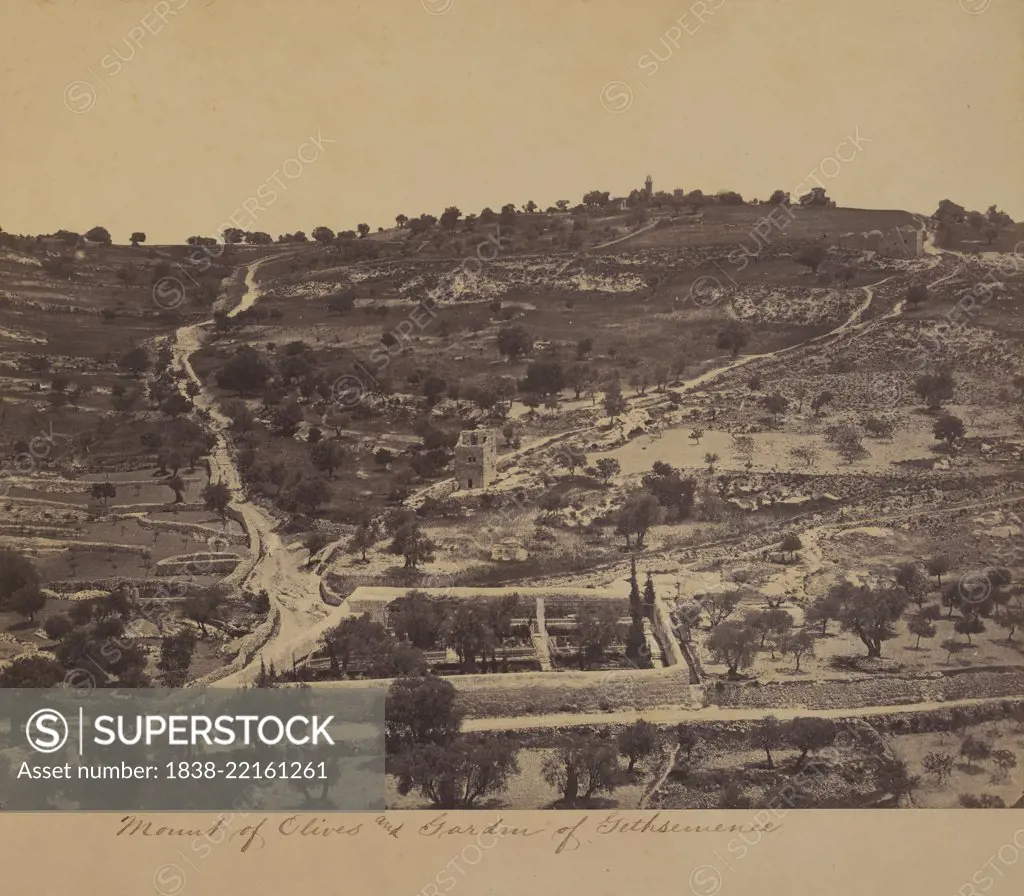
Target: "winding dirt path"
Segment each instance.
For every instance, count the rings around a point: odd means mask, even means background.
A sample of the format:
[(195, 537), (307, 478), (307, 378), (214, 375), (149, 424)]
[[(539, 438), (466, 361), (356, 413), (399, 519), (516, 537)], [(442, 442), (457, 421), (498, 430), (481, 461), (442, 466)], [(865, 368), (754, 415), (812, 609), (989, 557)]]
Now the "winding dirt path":
[[(249, 537), (252, 567), (242, 580), (241, 586), (255, 592), (265, 589), (278, 616), (278, 623), (271, 638), (247, 666), (218, 680), (216, 685), (235, 686), (251, 681), (259, 671), (260, 655), (268, 665), (272, 660), (278, 668), (289, 668), (293, 663), (292, 650), (305, 631), (314, 626), (327, 614), (328, 609), (320, 599), (319, 578), (307, 568), (301, 546), (287, 547), (276, 531), (281, 522), (270, 511), (252, 502), (247, 495), (234, 458), (229, 437), (230, 419), (222, 413), (215, 399), (204, 386), (191, 364), (191, 356), (202, 346), (201, 333), (214, 322), (208, 321), (183, 327), (176, 332), (172, 350), (173, 362), (200, 390), (193, 400), (195, 406), (209, 415), (209, 426), (215, 438), (215, 445), (209, 457), (211, 482), (223, 482), (231, 491), (231, 509), (238, 514)], [(260, 265), (280, 257), (258, 259), (248, 265), (245, 279), (246, 291), (238, 305), (227, 313), (231, 318), (254, 306), (262, 293), (255, 277)]]

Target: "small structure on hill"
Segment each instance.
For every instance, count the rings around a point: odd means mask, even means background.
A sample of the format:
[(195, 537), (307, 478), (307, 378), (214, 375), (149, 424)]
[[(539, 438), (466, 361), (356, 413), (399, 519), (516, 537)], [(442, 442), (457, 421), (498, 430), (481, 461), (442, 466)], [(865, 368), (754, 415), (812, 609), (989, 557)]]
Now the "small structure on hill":
[(455, 447), (455, 475), (460, 489), (467, 490), (486, 488), (495, 480), (497, 468), (497, 437), (493, 431), (485, 429), (462, 431)]
[(916, 228), (908, 228), (901, 231), (900, 232), (906, 254), (911, 257), (920, 257), (924, 255), (924, 231)]
[(839, 235), (838, 247), (893, 257), (908, 258), (921, 257), (924, 253), (924, 231), (911, 227), (898, 227), (883, 232), (878, 229), (860, 233), (844, 233)]
[(518, 538), (513, 536), (505, 539), (493, 546), (491, 553), (491, 560), (501, 562), (521, 562), (528, 559), (528, 553), (522, 541)]

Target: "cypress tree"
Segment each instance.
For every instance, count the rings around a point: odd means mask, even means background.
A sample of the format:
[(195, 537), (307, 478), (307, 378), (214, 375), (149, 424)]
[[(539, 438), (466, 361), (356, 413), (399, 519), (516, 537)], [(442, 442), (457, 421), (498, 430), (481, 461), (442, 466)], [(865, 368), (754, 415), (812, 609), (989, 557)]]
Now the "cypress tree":
[(643, 611), (640, 591), (637, 577), (636, 558), (631, 556), (630, 593), (629, 598), (631, 615), (634, 620), (640, 617)]
[(646, 575), (643, 598), (644, 608), (644, 614), (653, 621), (654, 609), (656, 598), (653, 582), (650, 571)]

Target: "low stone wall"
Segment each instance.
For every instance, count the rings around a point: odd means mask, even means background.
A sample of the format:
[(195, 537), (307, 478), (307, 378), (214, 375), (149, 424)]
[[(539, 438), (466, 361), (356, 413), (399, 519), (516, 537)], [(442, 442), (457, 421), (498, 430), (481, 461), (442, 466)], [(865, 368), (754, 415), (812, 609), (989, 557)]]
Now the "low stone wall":
[(703, 681), (703, 670), (698, 655), (689, 644), (681, 641), (680, 648), (690, 673), (691, 684), (698, 685)]
[(116, 505), (105, 508), (91, 508), (96, 511), (105, 509), (110, 512), (100, 515), (100, 520), (116, 519), (122, 519), (139, 515), (157, 512), (193, 512), (206, 510), (205, 504), (200, 502), (188, 502), (178, 503), (168, 502), (166, 503), (149, 503)]
[[(700, 740), (712, 746), (717, 750), (740, 750), (751, 749), (752, 740), (762, 725), (761, 720), (722, 720), (695, 719), (679, 723), (653, 723), (669, 741), (675, 740), (674, 732), (678, 724), (682, 724)], [(516, 742), (523, 747), (538, 748), (555, 747), (567, 734), (584, 734), (597, 729), (608, 732), (609, 736), (614, 737), (630, 727), (632, 723), (620, 723), (606, 724), (596, 723), (590, 724), (518, 729), (513, 732)], [(837, 725), (850, 734), (858, 747), (868, 752), (879, 752), (882, 747), (881, 739), (874, 727), (874, 717), (864, 718), (853, 717), (846, 719), (836, 719)]]
[(214, 575), (231, 573), (242, 560), (239, 556), (210, 555), (193, 555), (188, 557), (176, 558), (169, 558), (156, 564), (154, 572), (158, 576), (191, 575)]
[(630, 616), (630, 610), (628, 598), (616, 595), (588, 595), (585, 590), (581, 589), (580, 593), (568, 596), (562, 595), (541, 595), (545, 602), (545, 611), (548, 621), (556, 620), (570, 614), (578, 614), (584, 611), (598, 611), (610, 605), (619, 610), (623, 618)]
[(871, 724), (878, 732), (890, 735), (900, 735), (938, 731), (955, 731), (961, 727), (979, 724), (990, 721), (1003, 720), (1017, 714), (1024, 713), (1024, 698), (994, 699), (986, 703), (968, 706), (946, 708), (923, 712), (890, 713), (870, 717)]
[[(671, 667), (686, 663), (685, 655), (682, 647), (675, 636), (667, 608), (661, 600), (655, 601), (652, 624), (658, 639), (662, 646), (666, 664)], [(700, 679), (698, 676), (693, 683), (699, 683)]]
[(535, 610), (535, 601), (539, 597), (544, 599), (548, 618), (557, 619), (560, 614), (551, 612), (556, 608), (567, 613), (576, 613), (585, 606), (599, 607), (608, 605), (608, 601), (615, 601), (622, 605), (624, 616), (628, 614), (628, 600), (626, 594), (608, 590), (586, 589), (566, 589), (535, 587), (478, 587), (464, 586), (445, 588), (432, 588), (359, 586), (347, 596), (348, 605), (355, 614), (368, 613), (375, 618), (386, 619), (386, 609), (389, 604), (415, 590), (420, 591), (430, 596), (456, 600), (493, 598), (515, 596), (520, 599), (514, 612), (521, 616), (533, 617)]
[(0, 537), (29, 538), (40, 538), (60, 540), (71, 540), (76, 539), (79, 532), (74, 522), (63, 525), (51, 525), (27, 523), (23, 524), (0, 524)]
[(937, 702), (962, 699), (1011, 697), (1024, 695), (1024, 668), (1007, 671), (985, 671), (916, 679), (898, 678), (836, 679), (814, 682), (755, 683), (706, 682), (704, 686), (705, 704), (722, 707), (771, 709), (781, 708), (835, 709)]
[(96, 542), (86, 542), (73, 538), (66, 538), (67, 544), (66, 550), (81, 553), (131, 554), (132, 555), (143, 556), (149, 552), (149, 547), (142, 545)]
[(1015, 670), (998, 672), (992, 671), (946, 675), (942, 682), (942, 695), (947, 700), (953, 700), (988, 697), (1024, 696), (1024, 669), (1013, 669)]
[(213, 586), (186, 578), (138, 578), (113, 576), (105, 579), (56, 581), (48, 583), (46, 591), (59, 599), (84, 599), (73, 595), (91, 591), (109, 595), (123, 587), (128, 587), (137, 593), (139, 599), (145, 601), (181, 601), (188, 597), (207, 594)]
[(89, 601), (109, 597), (111, 592), (103, 589), (85, 589), (61, 592), (57, 592), (50, 588), (41, 588), (40, 591), (47, 599), (58, 599), (74, 601)]
[(146, 592), (166, 591), (171, 583), (158, 583), (148, 578), (136, 578), (120, 576), (112, 576), (105, 578), (90, 580), (70, 580), (52, 581), (47, 584), (47, 590), (60, 594), (68, 594), (88, 590), (103, 591), (109, 593), (126, 586), (138, 590), (140, 596), (149, 596)]
[[(651, 670), (617, 670), (605, 672), (534, 672), (447, 676), (443, 678), (456, 688), (458, 703), (465, 710), (467, 718), (520, 718), (525, 716), (609, 712), (627, 709), (681, 708), (700, 709), (693, 700), (686, 669), (682, 665), (671, 669)], [(355, 688), (390, 687), (393, 679), (365, 679), (340, 682), (321, 682), (322, 686), (342, 689)], [(567, 727), (572, 725), (571, 717), (566, 719)]]
[(319, 591), (322, 601), (330, 606), (336, 607), (341, 606), (345, 599), (345, 596), (338, 593), (331, 588), (327, 581), (327, 577), (322, 577), (319, 581)]
[(689, 676), (684, 665), (667, 670), (628, 670), (605, 672), (548, 672), (453, 676), (447, 679), (456, 687), (459, 702), (470, 718), (513, 717), (567, 713), (599, 712), (629, 708), (641, 709), (659, 707), (692, 707)]
[(239, 523), (246, 532), (246, 542), (248, 546), (248, 555), (240, 560), (238, 564), (234, 569), (224, 580), (225, 585), (231, 587), (240, 587), (247, 579), (264, 553), (264, 548), (258, 536), (249, 530), (243, 514), (230, 504), (225, 510), (225, 516)]
[(205, 525), (183, 522), (163, 520), (153, 520), (147, 517), (138, 517), (137, 522), (140, 527), (146, 529), (173, 532), (187, 534), (199, 534), (228, 544), (249, 546), (249, 539), (247, 534), (234, 532), (224, 532)]
[(244, 515), (236, 508), (229, 504), (224, 511), (225, 517), (232, 520), (240, 525), (245, 532), (244, 536), (238, 536), (242, 539), (241, 543), (249, 545), (250, 549), (254, 549), (253, 541), (249, 532)]
[(273, 608), (265, 621), (241, 640), (238, 651), (234, 659), (227, 665), (198, 679), (187, 683), (185, 687), (200, 687), (208, 685), (243, 669), (253, 660), (271, 638), (280, 630), (280, 614), (278, 608)]

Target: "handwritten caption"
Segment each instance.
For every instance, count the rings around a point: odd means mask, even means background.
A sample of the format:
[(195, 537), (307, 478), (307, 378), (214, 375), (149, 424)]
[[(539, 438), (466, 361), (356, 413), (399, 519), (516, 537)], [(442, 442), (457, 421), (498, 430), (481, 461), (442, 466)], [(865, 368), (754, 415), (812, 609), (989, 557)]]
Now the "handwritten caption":
[(599, 816), (583, 815), (564, 825), (557, 822), (537, 825), (515, 825), (500, 816), (491, 822), (459, 823), (443, 812), (419, 826), (410, 826), (400, 813), (379, 815), (370, 819), (365, 816), (290, 815), (283, 818), (264, 816), (234, 831), (221, 815), (213, 823), (199, 826), (169, 826), (144, 816), (128, 815), (120, 818), (115, 836), (124, 839), (144, 839), (155, 838), (191, 842), (193, 851), (198, 845), (228, 842), (243, 854), (267, 848), (273, 841), (295, 839), (337, 841), (371, 836), (399, 840), (406, 838), (428, 838), (452, 842), (462, 839), (489, 836), (543, 844), (557, 855), (576, 851), (606, 836), (628, 834), (641, 836), (664, 835), (730, 834), (743, 838), (745, 846), (753, 846), (763, 835), (777, 832), (783, 826), (772, 822), (702, 824), (677, 820), (680, 816), (657, 812), (624, 812), (612, 811)]

